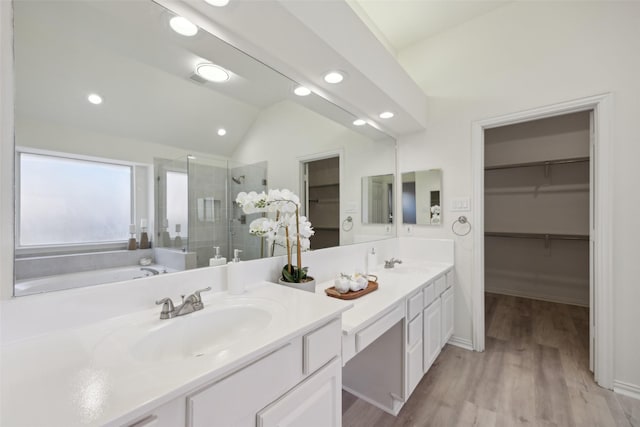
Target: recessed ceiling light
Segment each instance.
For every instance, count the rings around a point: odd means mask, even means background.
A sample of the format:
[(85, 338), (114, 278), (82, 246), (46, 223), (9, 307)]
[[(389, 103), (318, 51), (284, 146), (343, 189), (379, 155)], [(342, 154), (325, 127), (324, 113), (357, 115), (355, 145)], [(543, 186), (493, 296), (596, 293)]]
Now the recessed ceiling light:
[(216, 82), (223, 82), (228, 80), (230, 76), (227, 71), (218, 66), (211, 63), (199, 63), (195, 68), (195, 73), (201, 77), (209, 81)]
[(222, 128), (220, 128), (217, 130), (217, 134), (220, 136), (222, 136), (226, 135), (227, 132), (226, 129)]
[(179, 16), (174, 16), (176, 17), (171, 18), (169, 22), (171, 28), (177, 33), (184, 36), (192, 36), (196, 35), (198, 31), (198, 27), (187, 19), (183, 17)]
[(358, 126), (362, 126), (366, 124), (366, 121), (363, 119), (357, 119), (353, 121), (353, 125)]
[(88, 95), (87, 99), (91, 104), (98, 105), (102, 103), (103, 101), (102, 97), (100, 95), (93, 93), (89, 95)]
[(335, 84), (342, 82), (344, 79), (344, 75), (342, 72), (336, 71), (331, 71), (324, 76), (324, 80), (328, 83)]
[(223, 7), (229, 4), (229, 0), (206, 0), (204, 1), (210, 5), (218, 7)]
[(383, 119), (388, 119), (394, 117), (394, 113), (393, 112), (385, 111), (387, 112), (380, 113), (379, 117)]
[(311, 90), (303, 86), (298, 86), (294, 89), (294, 93), (299, 96), (308, 96), (310, 93), (311, 95)]

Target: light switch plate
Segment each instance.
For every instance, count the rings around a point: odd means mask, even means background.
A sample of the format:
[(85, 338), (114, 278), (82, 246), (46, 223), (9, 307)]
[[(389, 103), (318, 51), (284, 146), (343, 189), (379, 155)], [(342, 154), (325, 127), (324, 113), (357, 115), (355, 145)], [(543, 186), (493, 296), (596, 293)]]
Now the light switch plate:
[(356, 202), (347, 202), (346, 205), (344, 212), (347, 213), (357, 213), (358, 211), (358, 206)]
[(459, 197), (457, 198), (452, 198), (451, 201), (450, 210), (459, 212), (466, 211), (470, 211), (470, 198), (468, 197)]

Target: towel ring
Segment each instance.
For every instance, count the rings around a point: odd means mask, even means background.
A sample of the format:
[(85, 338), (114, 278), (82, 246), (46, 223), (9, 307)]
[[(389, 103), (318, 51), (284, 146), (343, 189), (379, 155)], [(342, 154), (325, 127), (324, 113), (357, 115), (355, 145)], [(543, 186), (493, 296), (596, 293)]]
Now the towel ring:
[[(472, 227), (466, 216), (459, 216), (452, 224), (452, 232), (457, 235), (460, 236), (465, 236), (470, 233)], [(455, 229), (455, 225), (458, 223), (465, 225), (465, 224), (468, 225), (468, 229), (463, 233), (458, 233)]]
[(353, 227), (353, 218), (350, 216), (348, 216), (342, 223), (342, 229), (345, 231), (351, 231), (351, 230)]

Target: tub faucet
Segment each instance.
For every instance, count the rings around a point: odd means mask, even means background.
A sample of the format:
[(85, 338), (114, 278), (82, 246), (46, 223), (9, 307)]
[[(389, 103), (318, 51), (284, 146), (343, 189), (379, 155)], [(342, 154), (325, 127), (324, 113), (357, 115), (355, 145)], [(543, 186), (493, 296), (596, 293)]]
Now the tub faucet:
[(141, 267), (140, 270), (142, 271), (146, 271), (152, 273), (155, 277), (155, 275), (159, 275), (159, 271), (153, 268), (147, 267)]
[(393, 257), (389, 260), (385, 260), (384, 268), (389, 269), (390, 269), (394, 268), (394, 265), (397, 264), (402, 264), (402, 261), (394, 258)]

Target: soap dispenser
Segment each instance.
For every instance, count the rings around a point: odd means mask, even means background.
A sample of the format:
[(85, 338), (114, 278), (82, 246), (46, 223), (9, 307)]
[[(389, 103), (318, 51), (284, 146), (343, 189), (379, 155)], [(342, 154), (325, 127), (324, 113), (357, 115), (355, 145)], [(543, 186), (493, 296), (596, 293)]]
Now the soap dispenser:
[(234, 257), (231, 262), (227, 266), (227, 283), (228, 293), (232, 295), (238, 295), (244, 293), (244, 285), (241, 268), (239, 254), (243, 251), (238, 249), (234, 249)]
[(377, 262), (377, 256), (375, 252), (375, 248), (372, 247), (370, 252), (367, 253), (367, 274), (370, 274), (374, 273), (374, 269), (376, 268)]
[(209, 266), (216, 266), (225, 265), (227, 264), (227, 260), (226, 258), (221, 256), (220, 253), (220, 247), (214, 247), (215, 254), (213, 258), (210, 258), (209, 262)]

